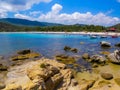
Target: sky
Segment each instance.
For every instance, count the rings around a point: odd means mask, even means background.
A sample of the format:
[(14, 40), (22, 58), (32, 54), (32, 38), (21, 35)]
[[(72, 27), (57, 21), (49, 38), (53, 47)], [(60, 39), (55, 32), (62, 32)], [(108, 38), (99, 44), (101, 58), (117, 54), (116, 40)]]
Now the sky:
[(73, 24), (91, 24), (98, 25), (109, 26), (114, 25), (120, 23), (120, 0), (0, 0), (0, 18), (18, 18), (38, 21), (43, 22), (59, 23), (64, 24), (70, 25)]

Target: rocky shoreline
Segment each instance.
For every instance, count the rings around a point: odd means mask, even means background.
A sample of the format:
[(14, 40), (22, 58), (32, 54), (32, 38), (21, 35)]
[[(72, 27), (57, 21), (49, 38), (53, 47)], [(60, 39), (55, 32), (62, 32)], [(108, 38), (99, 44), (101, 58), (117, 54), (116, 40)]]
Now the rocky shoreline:
[[(0, 90), (119, 90), (120, 88), (120, 69), (119, 71), (120, 65), (120, 50), (115, 50), (115, 51), (111, 53), (106, 51), (107, 52), (101, 52), (101, 54), (99, 55), (89, 55), (89, 53), (84, 53), (83, 55), (79, 56), (71, 56), (63, 54), (57, 55), (52, 59), (48, 59), (44, 57), (40, 54), (31, 50), (27, 49), (26, 50), (22, 50), (17, 52), (16, 54), (11, 57), (10, 58), (10, 65), (6, 65), (2, 63), (0, 65), (0, 79), (1, 77), (0, 84)], [(68, 52), (77, 53), (79, 49), (67, 46), (66, 46), (62, 49), (66, 51), (64, 52)], [(81, 60), (80, 57), (91, 65), (91, 68), (85, 68), (84, 66), (77, 63), (78, 60)], [(102, 48), (110, 48), (111, 44), (107, 42), (101, 42), (100, 44)], [(1, 57), (0, 60), (4, 59), (4, 57)], [(115, 45), (119, 47), (119, 43)]]

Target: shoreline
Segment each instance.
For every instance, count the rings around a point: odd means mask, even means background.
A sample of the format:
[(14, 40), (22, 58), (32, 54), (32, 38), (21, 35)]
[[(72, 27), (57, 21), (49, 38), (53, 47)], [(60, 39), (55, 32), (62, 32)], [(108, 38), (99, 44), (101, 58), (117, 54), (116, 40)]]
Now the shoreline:
[(71, 34), (84, 35), (105, 35), (110, 36), (118, 34), (116, 35), (120, 36), (120, 33), (116, 32), (35, 32), (31, 31), (33, 32), (0, 32), (0, 34), (11, 33), (28, 33), (41, 34)]

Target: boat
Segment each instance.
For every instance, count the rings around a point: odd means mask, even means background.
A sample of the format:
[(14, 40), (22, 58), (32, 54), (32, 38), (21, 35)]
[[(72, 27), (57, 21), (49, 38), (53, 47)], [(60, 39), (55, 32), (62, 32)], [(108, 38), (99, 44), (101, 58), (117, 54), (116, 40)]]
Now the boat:
[(92, 39), (96, 39), (98, 37), (95, 35), (90, 35), (91, 40)]
[(102, 36), (99, 37), (101, 38), (107, 38), (107, 36), (106, 35), (102, 35)]
[(111, 36), (113, 38), (118, 38), (118, 35), (116, 34)]

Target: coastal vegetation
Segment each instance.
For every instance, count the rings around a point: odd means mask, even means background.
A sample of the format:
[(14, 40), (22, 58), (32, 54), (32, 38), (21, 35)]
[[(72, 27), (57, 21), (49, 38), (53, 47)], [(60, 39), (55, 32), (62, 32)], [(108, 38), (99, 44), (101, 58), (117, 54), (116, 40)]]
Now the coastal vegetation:
[(119, 32), (120, 30), (120, 24), (119, 24), (112, 26), (108, 27), (97, 25), (88, 25), (82, 24), (66, 25), (49, 23), (41, 22), (32, 21), (20, 19), (14, 19), (16, 20), (12, 19), (0, 19), (0, 32), (19, 32), (23, 31), (27, 32), (32, 31), (39, 31), (37, 32), (41, 31), (46, 32), (50, 31), (57, 32), (79, 32), (83, 31), (90, 32), (103, 32), (107, 30), (107, 29), (111, 27), (115, 27)]

